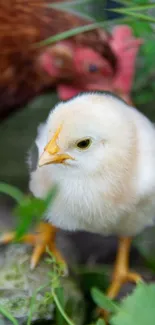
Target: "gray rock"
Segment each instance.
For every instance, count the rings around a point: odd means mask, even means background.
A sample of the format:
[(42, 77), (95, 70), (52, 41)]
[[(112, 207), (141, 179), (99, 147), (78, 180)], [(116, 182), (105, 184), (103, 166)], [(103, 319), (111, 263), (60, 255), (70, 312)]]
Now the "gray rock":
[[(32, 297), (38, 288), (45, 285), (49, 280), (49, 274), (52, 270), (52, 265), (47, 263), (46, 259), (43, 259), (33, 272), (29, 266), (31, 250), (27, 245), (14, 244), (1, 248), (0, 254), (0, 307), (7, 309), (12, 316), (21, 324), (26, 324), (30, 310), (31, 301)], [(72, 278), (68, 277), (61, 278), (61, 283), (64, 290), (66, 311), (70, 317), (74, 320), (75, 324), (79, 325), (83, 324), (84, 316), (84, 299), (79, 289)], [(40, 320), (42, 325), (44, 321), (50, 320), (54, 322), (55, 312), (55, 306), (52, 301), (48, 302), (46, 298), (47, 294), (51, 289), (50, 285), (36, 293), (32, 319), (33, 323)], [(12, 323), (1, 315), (0, 314), (0, 325), (7, 325)]]

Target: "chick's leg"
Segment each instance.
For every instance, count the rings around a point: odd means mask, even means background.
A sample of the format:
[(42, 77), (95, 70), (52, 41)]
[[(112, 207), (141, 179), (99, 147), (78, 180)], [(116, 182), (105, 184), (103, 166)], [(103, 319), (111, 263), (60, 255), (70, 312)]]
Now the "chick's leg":
[(111, 299), (115, 298), (118, 294), (122, 285), (127, 282), (134, 282), (136, 283), (141, 280), (141, 276), (138, 274), (130, 271), (129, 266), (129, 256), (131, 244), (132, 239), (127, 237), (123, 237), (119, 239), (119, 243), (117, 255), (111, 284), (108, 290), (107, 294)]
[[(34, 250), (31, 259), (30, 265), (31, 269), (35, 268), (44, 252), (46, 252), (47, 247), (50, 250), (56, 258), (57, 261), (63, 263), (65, 266), (65, 262), (61, 254), (56, 247), (55, 240), (56, 236), (57, 228), (50, 224), (46, 223), (40, 223), (37, 229), (36, 228), (36, 233), (32, 234), (27, 234), (23, 236), (20, 240), (20, 242), (22, 242), (30, 244), (34, 246)], [(3, 235), (0, 240), (0, 243), (6, 244), (11, 242), (13, 241), (15, 237), (15, 233), (14, 232), (10, 232)]]
[[(132, 238), (125, 237), (121, 237), (119, 240), (119, 244), (116, 259), (112, 280), (110, 287), (109, 287), (107, 292), (107, 296), (112, 299), (116, 298), (122, 286), (127, 282), (133, 282), (137, 283), (138, 281), (142, 280), (141, 276), (137, 273), (133, 272), (130, 271), (129, 266), (129, 256)], [(109, 314), (108, 312), (100, 308), (99, 313), (108, 323), (108, 318)]]

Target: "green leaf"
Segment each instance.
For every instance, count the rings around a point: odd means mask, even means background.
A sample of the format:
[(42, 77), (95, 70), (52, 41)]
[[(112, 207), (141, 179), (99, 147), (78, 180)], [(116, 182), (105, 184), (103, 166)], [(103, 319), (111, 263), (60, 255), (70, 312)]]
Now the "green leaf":
[(92, 288), (91, 293), (92, 297), (94, 301), (99, 307), (111, 312), (115, 313), (116, 312), (118, 308), (117, 304), (115, 304), (112, 300), (102, 293), (99, 289), (95, 288)]
[[(134, 35), (140, 37), (145, 37), (145, 35), (148, 36), (152, 35), (153, 31), (151, 26), (149, 22), (141, 21), (135, 21), (133, 20), (130, 24), (130, 25), (132, 28), (134, 32)], [(144, 48), (145, 44), (145, 42), (143, 45)]]
[(95, 325), (106, 325), (105, 321), (102, 319), (98, 319)]
[(120, 304), (120, 308), (118, 309), (116, 314), (110, 318), (110, 324), (113, 325), (147, 325), (145, 324), (154, 325), (155, 323), (155, 290), (155, 284), (151, 284), (139, 283), (133, 293), (123, 300)]
[(15, 210), (16, 214), (21, 217), (25, 218), (29, 216), (31, 217), (36, 216), (41, 216), (45, 209), (45, 205), (44, 201), (38, 198), (33, 198), (25, 197), (24, 200), (23, 199)]
[(143, 47), (143, 51), (145, 58), (145, 64), (147, 65), (148, 69), (152, 69), (151, 70), (154, 68), (154, 64), (155, 50), (154, 43), (155, 45), (155, 39), (149, 39), (145, 42), (145, 46)]
[(15, 241), (18, 240), (27, 232), (31, 225), (33, 220), (37, 218), (37, 220), (41, 217), (45, 209), (45, 205), (43, 200), (37, 198), (33, 198), (31, 199), (26, 197), (25, 199), (20, 202), (20, 204), (15, 208), (14, 213), (17, 217), (18, 218), (17, 221), (16, 234)]
[(106, 268), (106, 266), (88, 266), (84, 265), (86, 266), (78, 266), (74, 271), (80, 279), (81, 284), (84, 292), (89, 293), (92, 287), (96, 287), (102, 291), (104, 292), (108, 287), (109, 283), (109, 268)]
[(13, 186), (5, 183), (2, 183), (1, 181), (0, 186), (0, 192), (4, 194), (6, 194), (10, 196), (14, 199), (19, 203), (20, 203), (20, 202), (24, 197), (23, 193), (16, 187)]
[(25, 197), (15, 209), (13, 214), (17, 215), (18, 219), (16, 230), (16, 235), (15, 240), (19, 240), (29, 229), (33, 221), (38, 222), (41, 218), (50, 204), (52, 203), (55, 197), (57, 189), (58, 188), (54, 187), (48, 193), (44, 200), (43, 200), (39, 198), (35, 198)]
[(145, 89), (139, 93), (135, 94), (134, 99), (135, 97), (135, 100), (138, 105), (148, 103), (152, 101), (154, 97), (154, 93), (153, 90), (149, 90)]

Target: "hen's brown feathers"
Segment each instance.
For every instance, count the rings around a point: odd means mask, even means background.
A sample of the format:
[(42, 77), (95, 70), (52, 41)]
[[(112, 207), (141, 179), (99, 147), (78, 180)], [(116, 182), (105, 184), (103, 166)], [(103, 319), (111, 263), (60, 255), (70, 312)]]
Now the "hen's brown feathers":
[[(59, 80), (55, 80), (50, 77), (40, 68), (38, 59), (43, 48), (33, 46), (36, 42), (40, 41), (63, 31), (90, 23), (85, 20), (67, 13), (45, 7), (45, 3), (47, 5), (48, 1), (44, 0), (0, 0), (0, 47), (1, 51), (0, 58), (0, 100), (1, 106), (0, 113), (0, 117), (3, 117), (7, 115), (9, 111), (22, 105), (28, 101), (28, 100), (47, 86), (53, 85)], [(94, 30), (89, 32), (78, 35), (72, 38), (73, 42), (90, 46), (109, 59), (114, 68), (116, 64), (116, 59), (109, 47), (107, 42), (104, 38), (103, 30)]]

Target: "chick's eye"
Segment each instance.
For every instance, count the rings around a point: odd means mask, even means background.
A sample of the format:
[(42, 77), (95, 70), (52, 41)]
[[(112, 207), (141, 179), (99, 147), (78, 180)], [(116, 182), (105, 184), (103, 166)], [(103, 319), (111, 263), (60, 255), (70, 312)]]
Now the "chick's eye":
[(76, 143), (76, 147), (79, 149), (84, 150), (84, 149), (88, 149), (91, 144), (91, 139), (84, 139)]

